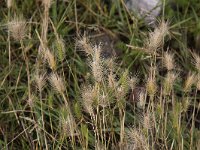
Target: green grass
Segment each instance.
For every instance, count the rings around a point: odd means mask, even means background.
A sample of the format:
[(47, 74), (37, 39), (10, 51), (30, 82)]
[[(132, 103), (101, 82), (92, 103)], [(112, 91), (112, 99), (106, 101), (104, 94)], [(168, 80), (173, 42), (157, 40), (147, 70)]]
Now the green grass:
[[(104, 4), (101, 0), (85, 0), (53, 1), (50, 8), (46, 7), (38, 0), (13, 0), (13, 5), (9, 9), (3, 0), (0, 8), (0, 129), (0, 149), (88, 149), (142, 149), (169, 149), (198, 150), (200, 146), (200, 116), (199, 112), (200, 106), (199, 96), (200, 84), (199, 59), (198, 55), (199, 51), (198, 40), (200, 33), (200, 26), (199, 22), (200, 14), (200, 2), (196, 0), (179, 0), (172, 6), (169, 1), (164, 1), (163, 10), (158, 20), (164, 20), (169, 22), (169, 33), (162, 35), (160, 44), (153, 49), (149, 46), (153, 39), (148, 36), (153, 35), (157, 31), (146, 25), (142, 19), (137, 18), (135, 14), (127, 10), (122, 0), (117, 0), (111, 4), (110, 0)], [(95, 41), (92, 37), (97, 36), (101, 33), (105, 34), (112, 40), (116, 55), (103, 58), (105, 51), (98, 51), (98, 47), (95, 48)], [(12, 30), (12, 20), (21, 15), (22, 21), (26, 21), (24, 26), (25, 30), (21, 30), (17, 32), (18, 37), (13, 36), (17, 29)], [(167, 50), (173, 56), (172, 60), (174, 65), (172, 69), (166, 68), (165, 58)], [(172, 74), (177, 75), (172, 84)], [(167, 76), (171, 77), (169, 82)], [(159, 25), (154, 29), (159, 29)], [(83, 42), (84, 38), (88, 40)], [(140, 95), (139, 99), (135, 100)]]

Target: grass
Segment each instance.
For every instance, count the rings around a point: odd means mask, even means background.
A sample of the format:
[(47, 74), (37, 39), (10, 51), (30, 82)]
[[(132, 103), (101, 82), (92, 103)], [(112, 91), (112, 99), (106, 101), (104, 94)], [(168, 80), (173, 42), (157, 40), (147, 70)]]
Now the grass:
[[(154, 28), (146, 25), (144, 21), (128, 10), (122, 0), (117, 0), (112, 3), (108, 1), (92, 0), (51, 1), (29, 0), (20, 1), (8, 0), (7, 3), (3, 1), (1, 5), (0, 16), (0, 69), (0, 149), (81, 149), (164, 149), (183, 149), (198, 150), (200, 146), (200, 117), (199, 113), (200, 105), (199, 101), (200, 75), (199, 37), (200, 31), (199, 21), (200, 13), (199, 8), (200, 4), (199, 0), (180, 0), (174, 4), (168, 1), (163, 1), (163, 10)], [(109, 51), (114, 49), (114, 53)]]

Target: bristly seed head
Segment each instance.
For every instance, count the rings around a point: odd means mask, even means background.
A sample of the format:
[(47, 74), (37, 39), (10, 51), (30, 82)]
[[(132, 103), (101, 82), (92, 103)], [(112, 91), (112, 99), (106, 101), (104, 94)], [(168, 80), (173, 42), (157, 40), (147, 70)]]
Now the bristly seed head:
[(105, 94), (104, 90), (99, 97), (99, 102), (98, 102), (100, 106), (105, 107), (107, 107), (109, 104), (109, 98), (107, 94)]
[(159, 48), (161, 47), (163, 40), (163, 39), (168, 33), (169, 28), (168, 26), (168, 22), (166, 22), (162, 21), (159, 25), (160, 26), (156, 27), (154, 31), (149, 33), (149, 37), (147, 43), (147, 49), (151, 52), (155, 51)]
[(153, 123), (153, 119), (151, 114), (152, 113), (148, 112), (144, 114), (142, 118), (143, 118), (142, 122), (144, 129), (149, 130), (147, 129), (152, 129), (154, 125)]
[(64, 41), (62, 37), (58, 37), (56, 41), (55, 42), (56, 53), (59, 60), (62, 61), (63, 61), (63, 60), (65, 57), (65, 45)]
[(63, 118), (63, 116), (60, 120), (61, 126), (63, 131), (62, 132), (68, 136), (74, 136), (75, 134), (75, 128), (76, 124), (72, 115), (67, 115), (67, 117)]
[(7, 8), (11, 8), (13, 4), (13, 0), (7, 0)]
[(40, 51), (41, 49), (40, 53), (41, 52), (43, 59), (44, 57), (44, 63), (47, 59), (48, 64), (52, 70), (55, 70), (56, 68), (56, 60), (54, 54), (47, 48), (48, 49), (41, 48)]
[(49, 80), (52, 86), (55, 90), (61, 94), (63, 94), (65, 90), (65, 88), (63, 80), (60, 76), (57, 75), (59, 74), (53, 73), (52, 73), (49, 78)]
[(155, 78), (149, 77), (146, 84), (146, 89), (149, 95), (153, 97), (155, 94), (157, 90), (157, 87)]
[(134, 128), (129, 128), (129, 129), (126, 133), (127, 146), (126, 149), (134, 150), (137, 149), (148, 149), (148, 145), (146, 139), (144, 135), (136, 129)]
[(79, 38), (76, 42), (76, 44), (80, 49), (80, 50), (84, 51), (87, 55), (92, 55), (93, 51), (93, 48), (91, 44), (86, 36), (86, 34), (83, 35), (83, 36)]
[(194, 63), (195, 67), (200, 74), (200, 56), (198, 54), (194, 53), (192, 53), (194, 59)]
[(40, 74), (36, 73), (35, 78), (35, 82), (38, 90), (41, 92), (46, 82), (46, 73)]
[(90, 63), (91, 68), (93, 76), (96, 82), (101, 82), (103, 79), (103, 63), (102, 59), (100, 55), (101, 55), (101, 47), (99, 46), (95, 46), (93, 49), (92, 57), (92, 61)]
[(199, 90), (200, 92), (200, 74), (198, 74), (196, 78), (197, 78), (196, 86), (197, 90)]
[(87, 86), (83, 86), (82, 89), (81, 95), (84, 109), (91, 115), (92, 113), (93, 115), (93, 106), (94, 100), (96, 96), (96, 93), (93, 87), (89, 85)]
[(165, 95), (169, 95), (173, 87), (175, 81), (178, 76), (179, 75), (173, 72), (168, 72), (167, 75), (164, 80), (163, 87), (163, 94)]
[(11, 34), (11, 35), (15, 40), (19, 40), (19, 41), (25, 38), (26, 34), (26, 24), (27, 24), (25, 20), (24, 21), (23, 17), (19, 16), (15, 16), (8, 24), (8, 29)]
[(170, 52), (165, 52), (164, 54), (163, 63), (167, 70), (169, 71), (175, 68), (174, 62), (174, 58), (173, 54), (169, 53)]
[(133, 91), (136, 85), (138, 80), (137, 77), (130, 77), (128, 83), (129, 81), (129, 85), (132, 91)]
[(196, 75), (193, 73), (189, 72), (189, 73), (185, 81), (183, 91), (185, 92), (189, 92), (192, 86), (196, 81)]
[(189, 97), (184, 97), (184, 99), (182, 101), (182, 110), (183, 112), (187, 112), (190, 105)]

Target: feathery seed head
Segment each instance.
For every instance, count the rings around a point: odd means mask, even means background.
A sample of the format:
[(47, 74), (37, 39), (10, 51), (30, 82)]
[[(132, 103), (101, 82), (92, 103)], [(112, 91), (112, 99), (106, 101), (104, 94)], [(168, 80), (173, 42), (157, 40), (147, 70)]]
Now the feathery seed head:
[(93, 106), (94, 100), (96, 96), (96, 92), (92, 86), (88, 85), (89, 86), (84, 86), (82, 89), (81, 95), (84, 109), (90, 114), (93, 114)]
[(103, 66), (102, 66), (103, 64), (101, 56), (100, 57), (101, 52), (101, 48), (99, 46), (95, 46), (93, 50), (92, 59), (92, 60), (90, 64), (93, 76), (95, 80), (95, 81), (100, 82), (102, 81), (103, 77)]
[(159, 29), (161, 32), (163, 36), (164, 36), (169, 33), (169, 22), (168, 21), (164, 22), (166, 21), (161, 21), (161, 23), (159, 25)]
[(63, 94), (65, 90), (65, 88), (63, 80), (60, 76), (57, 75), (59, 74), (53, 73), (52, 73), (49, 78), (49, 80), (52, 86), (55, 90), (61, 94)]
[(175, 65), (174, 67), (174, 58), (173, 54), (168, 53), (170, 52), (165, 52), (164, 54), (163, 63), (167, 70), (169, 71), (173, 69), (174, 69)]
[(153, 119), (149, 111), (148, 113), (146, 113), (143, 117), (143, 123), (142, 121), (144, 129), (152, 129), (153, 125)]
[(183, 91), (185, 92), (189, 92), (192, 86), (196, 81), (196, 75), (195, 74), (190, 72), (187, 77), (185, 81)]
[(148, 149), (148, 145), (146, 139), (144, 135), (136, 129), (134, 128), (128, 128), (130, 129), (126, 132), (126, 136), (127, 144), (126, 149), (133, 149), (131, 150), (140, 149), (144, 149), (144, 150)]
[(46, 82), (46, 76), (45, 78), (46, 74), (47, 73), (40, 74), (36, 73), (35, 78), (35, 82), (38, 90), (41, 92)]
[(154, 31), (149, 33), (149, 38), (147, 42), (147, 49), (151, 51), (152, 53), (152, 51), (156, 51), (157, 49), (161, 47), (164, 37), (167, 35), (169, 29), (168, 24), (168, 22), (166, 22), (162, 21), (159, 25), (160, 26), (156, 27)]
[(146, 84), (146, 89), (148, 94), (153, 97), (155, 94), (157, 90), (157, 87), (155, 78), (149, 77)]
[(86, 36), (86, 34), (85, 34), (77, 40), (76, 43), (77, 46), (88, 55), (92, 55), (93, 51), (93, 48), (88, 39)]
[(167, 75), (164, 80), (163, 87), (163, 91), (164, 95), (169, 95), (173, 87), (173, 85), (175, 81), (178, 76), (179, 75), (173, 72), (168, 72)]
[(46, 49), (41, 49), (41, 54), (43, 55), (44, 61), (47, 60), (48, 64), (52, 70), (55, 70), (56, 68), (56, 60), (54, 55), (48, 48)]
[(200, 92), (200, 74), (198, 74), (196, 78), (197, 78), (196, 86), (197, 90), (199, 90)]
[(182, 101), (182, 108), (183, 112), (187, 112), (188, 109), (190, 104), (189, 97), (185, 97)]
[(107, 107), (109, 104), (109, 100), (107, 95), (103, 92), (102, 93), (99, 97), (99, 105), (103, 107)]
[(13, 3), (13, 0), (7, 0), (7, 8), (11, 8)]
[(146, 102), (145, 97), (145, 92), (144, 91), (140, 91), (139, 96), (139, 106), (142, 107), (144, 106)]
[(105, 60), (105, 63), (108, 68), (108, 69), (110, 72), (114, 72), (114, 70), (116, 66), (115, 61), (114, 63), (114, 58), (109, 58)]
[(137, 106), (141, 108), (143, 108), (144, 107), (146, 102), (145, 95), (145, 88), (141, 87), (138, 87), (134, 89), (133, 92), (133, 101), (136, 101), (137, 102)]
[(73, 115), (68, 115), (68, 116), (64, 118), (63, 117), (60, 119), (62, 130), (65, 132), (61, 132), (67, 135), (68, 136), (74, 136), (75, 132), (75, 126), (76, 124), (73, 117), (71, 116)]
[(116, 95), (118, 100), (120, 100), (124, 99), (125, 95), (126, 95), (125, 88), (125, 87), (121, 85), (117, 88), (117, 92)]
[(27, 24), (25, 20), (20, 16), (15, 16), (8, 24), (8, 29), (11, 34), (12, 37), (16, 40), (21, 40), (25, 38), (26, 32), (26, 24)]
[(108, 86), (113, 89), (117, 86), (117, 82), (115, 78), (115, 74), (112, 72), (111, 71), (108, 75)]
[(101, 50), (102, 52), (101, 47), (100, 45), (96, 45), (93, 47), (93, 51), (92, 56), (93, 61), (100, 62), (102, 58), (101, 57)]
[(194, 63), (195, 67), (200, 74), (200, 56), (198, 54), (192, 53), (194, 58)]
[(64, 41), (62, 37), (59, 37), (55, 42), (56, 53), (59, 60), (62, 61), (63, 61), (63, 60), (65, 57), (65, 45)]
[(129, 80), (129, 85), (132, 91), (133, 91), (133, 90), (135, 87), (137, 83), (138, 79), (135, 77), (130, 77)]

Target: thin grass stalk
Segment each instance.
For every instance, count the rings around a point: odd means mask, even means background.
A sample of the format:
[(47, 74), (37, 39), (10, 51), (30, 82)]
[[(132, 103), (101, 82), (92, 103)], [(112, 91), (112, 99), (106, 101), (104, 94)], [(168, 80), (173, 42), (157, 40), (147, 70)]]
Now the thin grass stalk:
[[(66, 107), (68, 109), (68, 113), (69, 117), (73, 117), (73, 116), (70, 106), (66, 97), (64, 93), (61, 93), (62, 96)], [(76, 150), (75, 149), (76, 143), (74, 137), (74, 135), (70, 135), (69, 137), (72, 143), (72, 149)], [(76, 129), (76, 131), (77, 131), (77, 130)]]
[(125, 113), (123, 109), (119, 109), (120, 123), (120, 149), (123, 149), (124, 140), (125, 128), (124, 130), (125, 117)]
[[(99, 133), (100, 128), (99, 130), (98, 127), (99, 126), (98, 123), (99, 122), (100, 122), (100, 118), (98, 117), (99, 115), (99, 107), (97, 104), (96, 111), (97, 109), (97, 114), (95, 116), (95, 124), (96, 130), (97, 140), (96, 145), (97, 143), (96, 148), (99, 146), (100, 141), (100, 137), (101, 133)], [(98, 118), (99, 120), (98, 122)]]
[[(29, 64), (29, 60), (27, 56), (25, 51), (25, 47), (21, 38), (20, 43), (21, 45), (23, 58), (25, 62), (26, 67), (27, 79), (28, 84), (27, 82), (28, 88), (28, 98), (30, 101), (31, 97), (31, 89), (30, 85), (31, 85), (30, 81), (30, 77)], [(33, 146), (33, 145), (30, 139), (31, 139), (28, 133), (25, 131), (25, 133), (27, 137), (29, 140), (30, 145)], [(25, 130), (25, 128), (23, 122), (21, 122), (22, 125)]]
[[(8, 39), (7, 37), (8, 45), (9, 59), (9, 71), (11, 71), (11, 43), (10, 39), (11, 41), (10, 32), (8, 29)], [(11, 10), (9, 9), (11, 9), (9, 6), (8, 11), (8, 24), (10, 22)]]
[(31, 99), (31, 90), (30, 85), (31, 85), (30, 81), (30, 77), (29, 64), (29, 60), (26, 54), (24, 45), (22, 40), (20, 40), (20, 42), (22, 50), (23, 58), (25, 62), (27, 75), (28, 87), (28, 98)]
[(105, 108), (103, 106), (103, 123), (104, 137), (104, 144), (106, 150), (107, 148), (106, 135), (106, 128), (105, 115)]
[(190, 137), (190, 150), (194, 149), (193, 148), (193, 142), (194, 138), (193, 140), (194, 136), (194, 132), (195, 118), (196, 102), (197, 94), (198, 89), (196, 87), (195, 92), (195, 94), (193, 107), (192, 120), (192, 126), (190, 130), (191, 137), (190, 135), (191, 139)]
[[(41, 111), (42, 122), (43, 130), (45, 131), (45, 123), (43, 111), (43, 107), (42, 96), (42, 92), (40, 88), (39, 93), (40, 103), (41, 109), (40, 107)], [(45, 132), (43, 133), (43, 134), (45, 142), (46, 149), (48, 150), (48, 147), (47, 140)]]

